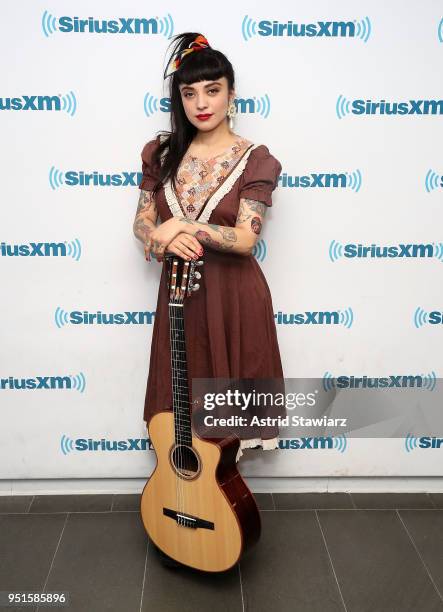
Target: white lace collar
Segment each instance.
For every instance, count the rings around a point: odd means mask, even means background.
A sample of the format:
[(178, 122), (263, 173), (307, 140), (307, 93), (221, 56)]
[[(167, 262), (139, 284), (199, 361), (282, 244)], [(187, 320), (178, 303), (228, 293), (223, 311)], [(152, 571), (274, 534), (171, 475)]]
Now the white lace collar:
[[(211, 195), (199, 217), (196, 222), (207, 222), (212, 212), (221, 200), (232, 188), (236, 181), (240, 176), (244, 169), (251, 152), (259, 146), (258, 144), (253, 144), (246, 152), (231, 172), (218, 189)], [(168, 206), (173, 216), (185, 217), (172, 187), (171, 180), (169, 179), (165, 182), (164, 191)]]

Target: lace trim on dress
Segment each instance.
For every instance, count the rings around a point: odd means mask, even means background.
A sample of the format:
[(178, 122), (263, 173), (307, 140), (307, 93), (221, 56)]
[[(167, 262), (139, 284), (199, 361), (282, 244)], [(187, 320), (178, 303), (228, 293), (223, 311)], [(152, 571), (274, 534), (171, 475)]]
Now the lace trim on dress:
[(245, 448), (252, 448), (258, 446), (262, 446), (262, 450), (272, 450), (278, 448), (279, 436), (271, 439), (262, 439), (258, 438), (241, 440), (240, 442), (240, 446), (238, 450), (236, 458), (237, 463), (243, 454), (242, 449)]
[[(211, 195), (202, 212), (198, 220), (200, 222), (207, 222), (212, 212), (221, 200), (231, 189), (245, 168), (248, 158), (252, 151), (260, 145), (256, 144), (249, 148), (235, 167), (230, 174), (219, 187), (216, 192)], [(170, 210), (173, 215), (183, 217), (185, 216), (174, 193), (170, 179), (165, 182), (164, 188), (165, 196)]]

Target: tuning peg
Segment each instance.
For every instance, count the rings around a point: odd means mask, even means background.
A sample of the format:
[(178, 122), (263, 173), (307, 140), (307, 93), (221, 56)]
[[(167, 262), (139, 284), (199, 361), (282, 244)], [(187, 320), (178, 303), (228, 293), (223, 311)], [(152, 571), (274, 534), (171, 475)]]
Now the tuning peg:
[(194, 274), (194, 275), (196, 279), (200, 279), (201, 277), (201, 273), (199, 271), (195, 271)]
[(200, 266), (204, 264), (204, 261), (203, 260), (199, 260), (195, 262), (196, 267), (197, 266)]
[(200, 287), (201, 286), (197, 283), (193, 285), (192, 288), (193, 291), (197, 291)]

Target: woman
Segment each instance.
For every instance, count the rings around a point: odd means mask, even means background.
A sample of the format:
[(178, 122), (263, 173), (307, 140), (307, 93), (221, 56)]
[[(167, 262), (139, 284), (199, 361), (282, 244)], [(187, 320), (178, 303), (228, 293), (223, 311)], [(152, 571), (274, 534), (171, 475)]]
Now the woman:
[[(139, 186), (141, 192), (134, 224), (134, 234), (144, 243), (146, 259), (152, 254), (161, 262), (165, 253), (174, 253), (186, 260), (202, 258), (200, 288), (184, 303), (185, 331), (189, 387), (193, 378), (273, 379), (282, 382), (283, 376), (270, 291), (265, 278), (252, 252), (261, 231), (267, 207), (272, 205), (271, 195), (276, 186), (282, 166), (265, 145), (256, 145), (232, 131), (232, 122), (235, 111), (234, 71), (225, 54), (211, 48), (206, 38), (199, 33), (184, 33), (174, 37), (175, 45), (163, 77), (170, 77), (171, 131), (162, 133), (145, 145), (141, 153), (143, 178)], [(144, 413), (146, 423), (158, 411), (172, 408), (171, 372), (166, 265), (164, 262), (160, 283), (152, 340)], [(278, 448), (278, 427), (272, 425), (236, 430), (241, 440), (237, 461), (242, 454), (241, 448), (261, 446), (264, 450)], [(161, 223), (155, 226), (159, 215)]]

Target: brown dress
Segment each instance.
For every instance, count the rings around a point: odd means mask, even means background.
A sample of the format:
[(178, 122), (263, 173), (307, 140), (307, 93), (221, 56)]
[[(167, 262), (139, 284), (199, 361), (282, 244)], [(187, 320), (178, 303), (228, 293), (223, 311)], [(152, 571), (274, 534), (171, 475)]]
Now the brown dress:
[[(199, 280), (200, 288), (184, 301), (185, 332), (189, 386), (192, 390), (192, 378), (271, 379), (283, 380), (283, 374), (270, 291), (262, 270), (253, 255), (246, 256), (227, 251), (217, 251), (204, 244), (203, 266), (198, 268), (202, 275)], [(175, 196), (169, 180), (158, 192), (155, 199), (161, 223), (174, 216), (188, 217), (200, 222), (235, 227), (240, 199), (247, 198), (272, 206), (272, 192), (276, 187), (281, 168), (280, 162), (272, 156), (265, 145), (255, 145), (242, 137), (223, 154), (205, 161), (187, 154), (183, 157), (177, 177), (179, 197)], [(166, 263), (163, 263), (153, 330), (143, 419), (148, 423), (152, 416), (163, 409), (172, 410), (172, 392)], [(278, 427), (273, 425), (259, 425), (236, 432), (242, 440), (237, 459), (242, 455), (241, 448), (260, 446), (267, 450), (278, 447)], [(146, 143), (141, 153), (143, 178), (138, 186), (149, 192), (157, 181), (158, 173), (151, 160), (153, 152), (160, 142), (160, 136)]]

